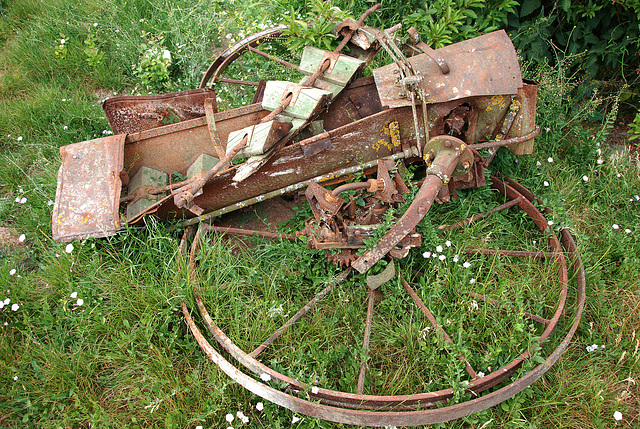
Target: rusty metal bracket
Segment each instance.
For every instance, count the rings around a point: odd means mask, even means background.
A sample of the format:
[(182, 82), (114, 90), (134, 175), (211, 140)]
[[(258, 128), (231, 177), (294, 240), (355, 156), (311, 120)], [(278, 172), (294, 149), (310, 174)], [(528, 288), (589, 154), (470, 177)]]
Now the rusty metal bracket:
[(344, 198), (334, 195), (329, 191), (315, 182), (311, 182), (307, 188), (305, 193), (306, 197), (309, 202), (315, 218), (319, 221), (323, 221), (326, 214), (331, 217), (336, 215), (344, 202)]
[(437, 63), (443, 75), (449, 74), (450, 70), (449, 66), (444, 58), (435, 50), (422, 41), (420, 39), (420, 35), (414, 27), (410, 27), (407, 32), (413, 41), (416, 46), (426, 54), (434, 61)]

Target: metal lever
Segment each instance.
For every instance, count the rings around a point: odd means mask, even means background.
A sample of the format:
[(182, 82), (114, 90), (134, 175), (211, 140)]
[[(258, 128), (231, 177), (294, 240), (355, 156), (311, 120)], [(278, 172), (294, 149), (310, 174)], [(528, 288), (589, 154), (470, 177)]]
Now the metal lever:
[(443, 74), (447, 75), (450, 71), (449, 67), (445, 59), (435, 50), (420, 40), (420, 35), (414, 27), (412, 27), (407, 30), (407, 32), (413, 41), (416, 46), (426, 54), (434, 61), (436, 62), (440, 69)]

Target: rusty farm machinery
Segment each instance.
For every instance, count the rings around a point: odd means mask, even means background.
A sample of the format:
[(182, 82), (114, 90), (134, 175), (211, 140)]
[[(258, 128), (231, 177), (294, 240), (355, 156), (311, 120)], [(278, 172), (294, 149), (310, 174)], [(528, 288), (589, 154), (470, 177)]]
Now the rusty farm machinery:
[[(414, 29), (399, 43), (400, 26), (382, 30), (365, 25), (365, 18), (375, 7), (358, 19), (338, 23), (334, 31), (341, 41), (334, 52), (306, 46), (298, 65), (281, 58), (276, 46), (288, 38), (284, 25), (249, 36), (227, 49), (208, 67), (199, 89), (158, 96), (116, 97), (103, 103), (114, 135), (61, 147), (62, 162), (52, 219), (54, 239), (61, 241), (113, 235), (126, 223), (134, 226), (150, 215), (173, 220), (177, 226), (191, 231), (198, 225), (191, 247), (191, 271), (197, 270), (196, 257), (207, 230), (296, 240), (335, 262), (344, 271), (307, 296), (298, 293), (296, 312), (278, 328), (259, 339), (233, 339), (223, 332), (224, 314), (210, 315), (199, 293), (194, 300), (217, 347), (208, 342), (184, 303), (182, 308), (186, 322), (203, 351), (229, 377), (260, 397), (301, 414), (341, 423), (374, 426), (409, 426), (443, 422), (479, 412), (513, 397), (536, 381), (559, 359), (576, 330), (584, 306), (585, 277), (577, 247), (567, 229), (552, 229), (541, 201), (521, 184), (507, 177), (484, 172), (502, 146), (517, 155), (532, 154), (538, 129), (535, 122), (537, 84), (522, 79), (515, 49), (505, 32), (499, 31), (434, 50), (424, 43)], [(459, 285), (458, 304), (484, 306), (476, 318), (515, 318), (530, 325), (533, 336), (481, 372), (473, 346), (498, 355), (489, 336), (458, 348), (465, 340), (465, 327), (454, 326), (439, 309), (447, 293), (425, 295), (425, 290), (437, 289), (430, 273), (407, 277), (397, 266), (407, 259), (432, 258), (431, 251), (422, 255), (423, 237), (419, 227), (435, 200), (446, 207), (458, 190), (490, 186), (496, 203), (493, 208), (441, 227), (441, 231), (464, 230), (470, 225), (508, 212), (527, 228), (522, 233), (539, 245), (536, 250), (466, 249), (465, 255), (507, 259), (514, 281), (536, 283), (516, 268), (522, 259), (541, 283), (529, 291), (532, 300), (508, 296), (508, 290), (474, 289)], [(306, 316), (334, 324), (330, 308), (317, 308), (350, 277), (364, 274), (363, 337), (350, 347), (358, 350), (358, 367), (349, 384), (307, 379), (271, 363), (269, 351), (295, 339), (296, 323)], [(401, 345), (375, 342), (374, 310), (384, 302), (381, 291), (392, 283), (426, 326), (421, 332), (433, 340), (458, 370), (457, 385), (437, 384), (422, 372), (429, 359), (411, 356), (419, 362), (405, 363), (399, 356), (394, 370), (379, 354), (405, 356)], [(213, 226), (216, 217), (277, 197), (304, 193), (313, 214), (296, 236)], [(251, 67), (241, 67), (249, 57), (284, 69), (278, 76), (301, 76), (300, 80), (250, 80)], [(253, 97), (250, 104), (221, 111), (225, 84)], [(391, 59), (387, 65), (373, 69), (370, 76), (360, 77), (381, 50)], [(409, 378), (411, 388), (393, 389), (394, 377)], [(408, 169), (418, 173), (406, 179)]]

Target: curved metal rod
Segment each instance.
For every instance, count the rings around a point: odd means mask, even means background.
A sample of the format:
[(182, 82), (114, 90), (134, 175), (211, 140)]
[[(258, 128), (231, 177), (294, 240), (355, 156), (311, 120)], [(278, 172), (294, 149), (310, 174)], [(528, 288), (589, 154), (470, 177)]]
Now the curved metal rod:
[(238, 42), (227, 49), (210, 64), (199, 84), (199, 88), (206, 88), (210, 80), (215, 80), (226, 67), (241, 55), (247, 48), (247, 46), (256, 46), (263, 38), (280, 38), (284, 30), (288, 28), (286, 25), (280, 25), (254, 34)]
[(540, 128), (537, 124), (535, 129), (527, 135), (510, 139), (491, 142), (483, 143), (479, 143), (468, 145), (473, 150), (502, 147), (525, 142), (530, 140), (538, 136), (540, 132)]

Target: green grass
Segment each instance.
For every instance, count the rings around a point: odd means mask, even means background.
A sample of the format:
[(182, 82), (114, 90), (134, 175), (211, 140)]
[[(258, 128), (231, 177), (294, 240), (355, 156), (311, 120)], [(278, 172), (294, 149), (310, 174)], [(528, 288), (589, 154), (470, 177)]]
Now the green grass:
[[(0, 427), (226, 427), (225, 414), (241, 411), (251, 419), (247, 425), (234, 420), (235, 428), (342, 427), (306, 417), (292, 426), (293, 413), (259, 398), (231, 381), (202, 353), (185, 325), (179, 306), (182, 300), (195, 312), (194, 286), (189, 280), (187, 264), (177, 251), (182, 233), (150, 218), (146, 229), (126, 230), (111, 238), (74, 242), (71, 253), (51, 238), (51, 202), (55, 195), (60, 146), (101, 136), (109, 129), (99, 101), (110, 95), (195, 88), (208, 64), (235, 39), (276, 24), (290, 4), (242, 0), (210, 1), (70, 0), (1, 2), (0, 8), (0, 225), (15, 238), (25, 233), (25, 241), (15, 246), (0, 242), (0, 298), (12, 301), (0, 310)], [(518, 157), (501, 148), (492, 167), (526, 184), (552, 211), (553, 228), (568, 227), (577, 240), (587, 273), (587, 307), (574, 339), (561, 359), (544, 377), (522, 393), (493, 408), (440, 427), (606, 428), (639, 426), (640, 405), (640, 244), (640, 164), (637, 152), (608, 145), (607, 137), (616, 116), (598, 114), (606, 104), (615, 105), (615, 97), (601, 97), (577, 76), (565, 76), (571, 58), (524, 73), (540, 81), (538, 121), (542, 129), (533, 155)], [(468, 256), (461, 251), (468, 247), (549, 251), (545, 237), (515, 208), (481, 220), (462, 230), (443, 234), (437, 227), (489, 209), (504, 201), (490, 188), (459, 191), (458, 200), (435, 206), (421, 226), (425, 244), (395, 264), (454, 340), (454, 345), (444, 344), (396, 280), (383, 285), (374, 313), (366, 393), (400, 394), (454, 387), (457, 401), (469, 399), (463, 384), (469, 378), (457, 357), (462, 352), (478, 372), (501, 366), (533, 344), (543, 329), (522, 316), (521, 309), (550, 318), (559, 296), (553, 262), (490, 256)], [(248, 246), (232, 246), (224, 239), (209, 233), (198, 258), (198, 289), (215, 321), (245, 352), (253, 349), (341, 271), (321, 254), (300, 243), (247, 239)], [(352, 275), (260, 356), (274, 369), (313, 385), (354, 392), (361, 359), (367, 292), (363, 275)], [(146, 85), (135, 71), (144, 50), (141, 46), (156, 37), (173, 54), (169, 72)], [(500, 310), (469, 298), (468, 289), (508, 303), (516, 311)], [(267, 77), (276, 71), (248, 56), (242, 68), (248, 79), (255, 68)], [(244, 103), (249, 95), (230, 88), (221, 105)], [(289, 232), (301, 228), (308, 209), (280, 229)], [(442, 245), (445, 261), (422, 256)], [(562, 338), (558, 332), (540, 352), (547, 355)], [(572, 322), (570, 313), (560, 319), (560, 328), (566, 329)], [(86, 53), (88, 38), (99, 51)], [(621, 423), (612, 419), (615, 410), (624, 414)], [(590, 353), (585, 348), (593, 344), (606, 346)], [(522, 374), (537, 364), (532, 360), (522, 367)], [(571, 282), (569, 306), (574, 305), (574, 287)], [(254, 407), (264, 401), (263, 412)]]

